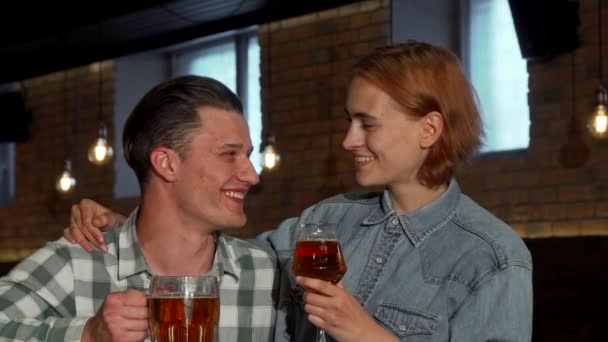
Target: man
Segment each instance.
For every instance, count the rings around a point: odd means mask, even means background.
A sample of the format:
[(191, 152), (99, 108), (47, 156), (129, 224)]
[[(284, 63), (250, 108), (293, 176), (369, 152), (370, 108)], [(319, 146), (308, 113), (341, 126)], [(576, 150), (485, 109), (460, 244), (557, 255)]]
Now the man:
[(117, 231), (104, 234), (107, 250), (90, 253), (62, 239), (48, 244), (21, 263), (0, 281), (0, 340), (138, 341), (144, 339), (148, 332), (146, 297), (142, 290), (147, 289), (152, 275), (216, 275), (220, 283), (220, 312), (219, 335), (221, 341), (271, 341), (275, 313), (274, 298), (277, 279), (275, 260), (263, 251), (246, 242), (221, 234), (223, 230), (242, 226), (247, 222), (242, 203), (248, 190), (260, 181), (248, 158), (252, 148), (247, 126), (242, 116), (242, 106), (238, 97), (218, 81), (205, 77), (185, 76), (160, 84), (145, 95), (128, 118), (123, 133), (123, 148), (126, 159), (137, 175), (142, 194), (140, 205)]

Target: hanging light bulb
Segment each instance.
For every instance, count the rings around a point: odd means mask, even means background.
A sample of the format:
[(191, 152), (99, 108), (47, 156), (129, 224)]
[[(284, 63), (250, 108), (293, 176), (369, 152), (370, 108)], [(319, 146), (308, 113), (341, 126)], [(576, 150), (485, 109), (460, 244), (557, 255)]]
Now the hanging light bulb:
[(65, 164), (64, 169), (61, 175), (58, 179), (56, 183), (56, 188), (60, 193), (65, 194), (72, 192), (76, 185), (76, 179), (72, 176), (71, 171), (71, 164), (70, 160), (65, 160)]
[(262, 153), (262, 165), (265, 170), (271, 171), (275, 169), (278, 165), (280, 161), (280, 156), (277, 150), (274, 146), (275, 142), (275, 137), (271, 134), (267, 139), (267, 144), (264, 149)]
[(103, 165), (108, 163), (112, 159), (113, 155), (113, 148), (108, 144), (107, 137), (107, 130), (105, 124), (102, 122), (100, 122), (99, 129), (99, 135), (95, 142), (90, 147), (88, 151), (88, 160), (96, 165)]
[(608, 118), (606, 114), (606, 97), (607, 99), (606, 90), (603, 86), (603, 78), (602, 35), (603, 32), (602, 27), (602, 5), (603, 1), (598, 1), (597, 19), (598, 37), (598, 49), (599, 53), (598, 66), (598, 77), (600, 84), (596, 93), (596, 98), (597, 104), (587, 123), (587, 127), (592, 137), (598, 140), (603, 140), (608, 138)]
[(588, 129), (593, 138), (598, 139), (604, 139), (608, 138), (608, 117), (606, 111), (607, 110), (606, 105), (606, 91), (604, 87), (600, 85), (597, 91), (597, 105), (591, 115), (588, 121), (587, 126)]

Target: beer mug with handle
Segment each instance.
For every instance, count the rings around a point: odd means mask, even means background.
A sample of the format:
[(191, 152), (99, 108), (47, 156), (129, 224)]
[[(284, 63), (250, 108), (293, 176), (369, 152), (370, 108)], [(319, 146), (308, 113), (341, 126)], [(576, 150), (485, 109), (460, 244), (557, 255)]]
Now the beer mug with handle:
[(152, 342), (186, 341), (214, 342), (218, 340), (218, 330), (220, 306), (218, 282), (216, 277), (212, 276), (154, 276), (151, 281), (148, 301), (149, 315), (150, 338)]

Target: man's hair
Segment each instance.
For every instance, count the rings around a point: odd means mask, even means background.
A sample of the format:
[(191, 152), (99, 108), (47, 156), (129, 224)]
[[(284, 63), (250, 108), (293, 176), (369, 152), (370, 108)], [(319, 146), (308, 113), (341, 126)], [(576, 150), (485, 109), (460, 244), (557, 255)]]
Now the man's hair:
[(205, 124), (199, 118), (198, 110), (205, 105), (242, 114), (242, 105), (239, 97), (223, 84), (212, 78), (196, 76), (183, 76), (159, 84), (146, 93), (136, 106), (126, 121), (123, 132), (123, 151), (126, 160), (137, 176), (142, 192), (148, 179), (151, 168), (150, 157), (152, 149), (162, 146), (169, 148), (177, 152), (181, 159), (186, 159), (189, 153), (188, 146), (192, 139), (193, 133)]
[(431, 148), (417, 175), (418, 180), (427, 187), (435, 187), (447, 183), (453, 175), (457, 166), (474, 155), (480, 146), (483, 135), (483, 129), (479, 111), (477, 95), (465, 76), (458, 59), (450, 50), (417, 41), (409, 41), (405, 43), (377, 49), (356, 64), (354, 72), (355, 77), (361, 77), (378, 87), (393, 99), (403, 110), (406, 116), (422, 117), (433, 111), (439, 112), (443, 118), (444, 124), (443, 131), (438, 140)]

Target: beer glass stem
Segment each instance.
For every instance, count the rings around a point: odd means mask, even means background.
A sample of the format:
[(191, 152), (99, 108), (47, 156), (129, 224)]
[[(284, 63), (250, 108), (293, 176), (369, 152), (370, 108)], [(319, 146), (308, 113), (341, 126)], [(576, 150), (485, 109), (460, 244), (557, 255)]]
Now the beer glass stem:
[(316, 341), (317, 342), (326, 342), (326, 338), (325, 331), (323, 329), (317, 328)]

